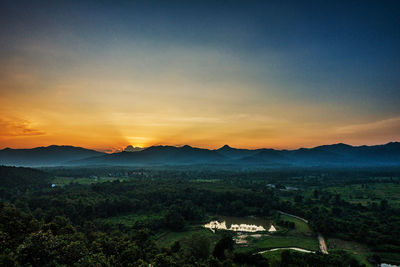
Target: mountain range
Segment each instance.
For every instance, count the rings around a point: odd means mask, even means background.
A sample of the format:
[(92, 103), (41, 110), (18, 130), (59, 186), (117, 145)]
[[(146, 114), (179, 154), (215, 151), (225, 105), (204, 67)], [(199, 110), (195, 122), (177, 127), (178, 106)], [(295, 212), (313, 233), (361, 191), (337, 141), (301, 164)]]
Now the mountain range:
[(105, 155), (105, 153), (79, 147), (69, 146), (60, 146), (53, 145), (46, 147), (40, 147), (29, 149), (16, 149), (6, 148), (0, 151), (0, 165), (23, 166), (45, 166), (66, 165), (70, 161)]
[(253, 150), (233, 148), (227, 145), (214, 150), (192, 147), (187, 145), (179, 147), (171, 146), (153, 146), (140, 150), (125, 151), (109, 154), (79, 147), (67, 146), (52, 146), (29, 149), (15, 149), (7, 148), (0, 151), (0, 165), (27, 166), (77, 166), (100, 165), (118, 166), (135, 165), (176, 165), (199, 164), (231, 164), (247, 166), (252, 165), (271, 167), (288, 166), (400, 166), (400, 142), (392, 142), (383, 145), (367, 146), (352, 146), (340, 143), (338, 144), (318, 146), (313, 148), (303, 148), (292, 150), (258, 149)]

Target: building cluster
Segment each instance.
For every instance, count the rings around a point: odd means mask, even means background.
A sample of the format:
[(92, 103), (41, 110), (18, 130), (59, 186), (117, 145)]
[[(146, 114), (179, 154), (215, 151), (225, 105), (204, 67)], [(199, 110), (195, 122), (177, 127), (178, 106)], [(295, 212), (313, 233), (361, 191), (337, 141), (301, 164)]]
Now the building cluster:
[[(224, 230), (240, 232), (253, 232), (266, 231), (266, 229), (262, 226), (253, 225), (245, 224), (232, 224), (228, 229), (225, 221), (221, 222), (221, 223), (217, 221), (212, 221), (204, 225), (204, 227), (209, 229), (214, 232), (216, 231), (214, 230)], [(276, 230), (275, 228), (272, 224), (268, 231), (271, 232), (275, 232)]]

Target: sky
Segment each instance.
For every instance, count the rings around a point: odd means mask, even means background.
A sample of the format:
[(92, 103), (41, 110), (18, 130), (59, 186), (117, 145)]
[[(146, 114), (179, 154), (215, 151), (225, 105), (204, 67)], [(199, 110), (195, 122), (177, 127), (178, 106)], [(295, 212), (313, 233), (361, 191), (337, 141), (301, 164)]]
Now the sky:
[(371, 145), (400, 140), (400, 1), (151, 1), (0, 1), (0, 147), (27, 148), (56, 144), (80, 146), (105, 151), (115, 151), (129, 145), (144, 147), (154, 145), (189, 145), (207, 148), (217, 148), (226, 144), (241, 148), (268, 148), (290, 149), (343, 142), (354, 145)]

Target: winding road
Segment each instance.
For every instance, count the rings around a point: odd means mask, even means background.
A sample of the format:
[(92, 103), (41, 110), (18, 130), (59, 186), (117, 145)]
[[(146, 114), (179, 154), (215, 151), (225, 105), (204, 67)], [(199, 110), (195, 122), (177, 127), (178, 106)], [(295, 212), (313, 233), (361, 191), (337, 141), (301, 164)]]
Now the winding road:
[[(319, 232), (318, 235), (318, 239), (320, 251), (324, 254), (329, 254), (328, 251), (326, 243), (324, 238)], [(279, 213), (296, 218), (308, 224), (308, 220), (298, 216), (281, 211), (278, 211)]]
[(267, 252), (281, 250), (293, 250), (306, 253), (314, 253), (316, 252), (300, 248), (294, 247), (286, 247), (284, 248), (275, 248), (262, 251), (258, 252), (258, 254), (262, 254)]
[(281, 211), (278, 211), (279, 213), (293, 217), (298, 219), (308, 224), (309, 221), (308, 220), (298, 216), (291, 214)]
[(326, 243), (322, 235), (320, 234), (318, 234), (318, 238), (319, 244), (320, 249), (323, 254), (329, 254), (327, 248)]

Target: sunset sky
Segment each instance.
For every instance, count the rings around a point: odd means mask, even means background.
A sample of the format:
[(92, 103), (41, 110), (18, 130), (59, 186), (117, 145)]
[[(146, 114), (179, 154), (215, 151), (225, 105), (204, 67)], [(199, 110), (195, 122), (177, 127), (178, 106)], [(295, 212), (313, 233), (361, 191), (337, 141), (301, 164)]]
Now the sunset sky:
[(243, 148), (297, 148), (342, 142), (355, 145), (383, 143), (400, 140), (400, 1), (394, 1), (104, 1), (13, 1), (0, 2), (0, 147), (25, 148), (55, 144), (80, 146), (106, 151), (112, 151), (130, 144), (134, 146), (167, 145), (189, 145), (208, 148), (217, 148), (225, 144)]

